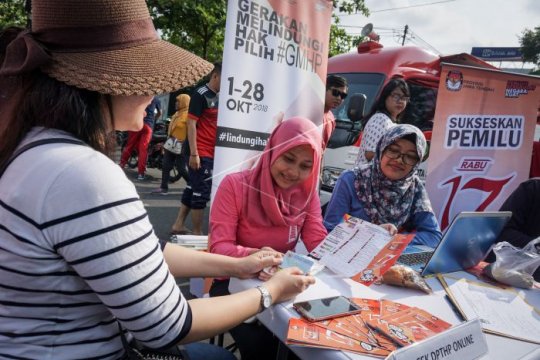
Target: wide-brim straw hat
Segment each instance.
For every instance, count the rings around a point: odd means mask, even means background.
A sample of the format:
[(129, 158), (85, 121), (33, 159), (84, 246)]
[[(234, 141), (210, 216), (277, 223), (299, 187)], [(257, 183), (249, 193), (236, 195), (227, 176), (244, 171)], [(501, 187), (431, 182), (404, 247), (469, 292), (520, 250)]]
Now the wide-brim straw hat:
[(51, 59), (39, 67), (43, 72), (60, 81), (76, 87), (114, 95), (151, 95), (169, 92), (194, 84), (212, 70), (212, 64), (188, 51), (160, 39), (154, 27), (145, 0), (32, 0), (32, 30), (30, 34), (46, 51)]

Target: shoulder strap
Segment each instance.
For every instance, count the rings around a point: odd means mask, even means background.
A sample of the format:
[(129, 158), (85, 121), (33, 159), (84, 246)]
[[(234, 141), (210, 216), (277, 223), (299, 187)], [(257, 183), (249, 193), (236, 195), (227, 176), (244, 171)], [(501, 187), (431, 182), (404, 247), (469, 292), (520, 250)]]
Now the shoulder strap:
[(81, 145), (86, 145), (85, 143), (79, 140), (72, 139), (66, 138), (51, 138), (47, 139), (44, 139), (31, 142), (21, 147), (15, 151), (9, 159), (0, 169), (0, 178), (6, 170), (9, 165), (20, 155), (30, 149), (39, 146), (52, 143), (65, 143)]

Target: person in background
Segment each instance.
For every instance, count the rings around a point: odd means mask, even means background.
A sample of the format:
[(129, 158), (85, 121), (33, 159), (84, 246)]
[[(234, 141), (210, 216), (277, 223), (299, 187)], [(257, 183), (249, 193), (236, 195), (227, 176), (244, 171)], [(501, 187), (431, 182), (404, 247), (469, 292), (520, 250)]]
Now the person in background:
[(138, 131), (142, 128), (145, 109), (158, 92), (170, 92), (194, 83), (211, 69), (211, 63), (160, 39), (153, 25), (146, 2), (142, 0), (33, 0), (32, 5), (32, 29), (9, 28), (0, 32), (0, 241), (0, 357), (12, 359), (93, 359), (116, 360), (125, 359), (128, 348), (121, 339), (136, 339), (148, 349), (163, 349), (183, 342), (191, 360), (235, 358), (225, 349), (196, 341), (209, 338), (239, 324), (273, 303), (291, 299), (315, 281), (313, 277), (301, 275), (299, 269), (284, 269), (261, 286), (220, 298), (186, 300), (175, 280), (175, 276), (234, 276), (242, 278), (256, 276), (265, 267), (280, 264), (273, 251), (262, 251), (241, 259), (195, 251), (158, 241), (145, 209), (133, 184), (107, 154), (114, 152), (114, 131)]
[[(540, 234), (540, 178), (532, 178), (521, 183), (506, 200), (501, 207), (499, 211), (511, 211), (512, 215), (510, 219), (503, 229), (496, 242), (505, 241), (518, 248), (522, 248), (534, 239), (538, 238)], [(533, 276), (536, 281), (540, 281), (540, 268), (535, 271)], [(487, 258), (490, 263), (496, 259), (493, 253)]]
[(136, 149), (138, 154), (138, 173), (137, 180), (144, 180), (145, 178), (146, 166), (148, 154), (148, 147), (152, 137), (155, 120), (161, 116), (161, 104), (159, 100), (154, 97), (149, 105), (145, 108), (144, 124), (142, 129), (138, 131), (129, 131), (127, 143), (122, 153), (120, 161), (120, 167), (124, 169), (134, 149)]
[[(178, 172), (178, 180), (183, 177), (187, 183), (189, 178), (186, 166), (186, 160), (183, 154), (176, 154), (163, 148), (162, 178), (160, 187), (157, 189), (152, 191), (151, 193), (165, 195), (168, 193), (168, 186), (170, 179), (170, 172), (175, 166)], [(173, 137), (184, 143), (182, 146), (186, 146), (187, 122), (187, 116), (190, 100), (190, 96), (186, 94), (181, 94), (176, 97), (176, 110), (171, 119), (168, 130), (168, 137)]]
[[(328, 235), (322, 223), (320, 204), (317, 192), (318, 173), (321, 155), (321, 142), (320, 129), (307, 119), (299, 117), (295, 117), (282, 122), (274, 129), (258, 162), (253, 168), (225, 176), (217, 190), (210, 213), (210, 229), (209, 250), (213, 253), (238, 257), (244, 257), (264, 249), (270, 248), (282, 253), (294, 249), (300, 239), (310, 252)], [(242, 359), (275, 359), (278, 342), (266, 328), (257, 323), (239, 325), (230, 331), (241, 352)], [(215, 279), (210, 290), (210, 296), (219, 296), (228, 294), (229, 279)]]
[[(189, 108), (187, 125), (188, 133), (188, 141), (190, 150), (189, 165), (189, 181), (182, 195), (181, 206), (175, 222), (172, 226), (171, 235), (180, 235), (192, 233), (196, 235), (202, 235), (202, 230), (204, 210), (210, 198), (212, 183), (213, 164), (216, 136), (217, 132), (218, 98), (220, 87), (222, 62), (215, 62), (214, 68), (210, 74), (208, 83), (196, 89), (191, 96)], [(193, 227), (193, 231), (186, 228), (185, 222), (190, 211)]]
[(336, 126), (335, 118), (332, 110), (341, 105), (348, 94), (348, 88), (346, 78), (336, 75), (328, 75), (326, 81), (326, 89), (324, 109), (322, 137), (323, 139), (322, 148), (323, 153), (327, 146), (331, 136)]
[(368, 120), (363, 131), (357, 159), (355, 165), (358, 166), (371, 161), (375, 153), (375, 149), (380, 139), (387, 131), (391, 127), (398, 122), (403, 114), (410, 99), (410, 92), (407, 83), (402, 78), (397, 78), (389, 81), (383, 89), (376, 103), (373, 107), (372, 114), (367, 116)]
[(373, 161), (355, 168), (343, 172), (338, 179), (335, 186), (325, 214), (324, 224), (329, 232), (340, 222), (345, 214), (349, 214), (353, 216), (385, 227), (392, 234), (398, 232), (417, 232), (411, 244), (421, 244), (434, 247), (438, 244), (442, 237), (439, 225), (431, 206), (426, 190), (417, 174), (417, 170), (426, 150), (426, 141), (422, 132), (415, 126), (404, 124), (394, 126), (386, 132), (378, 143)]

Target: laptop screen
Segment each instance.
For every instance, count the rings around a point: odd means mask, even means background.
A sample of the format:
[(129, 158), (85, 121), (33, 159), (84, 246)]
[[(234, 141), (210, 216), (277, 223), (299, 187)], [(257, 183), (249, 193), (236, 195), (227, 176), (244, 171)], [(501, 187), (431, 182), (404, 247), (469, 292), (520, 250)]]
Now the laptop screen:
[(503, 228), (511, 216), (511, 212), (489, 212), (462, 212), (457, 215), (446, 231), (441, 241), (423, 270), (421, 275), (428, 275), (438, 273), (445, 273), (463, 270), (476, 265), (484, 259), (497, 239)]

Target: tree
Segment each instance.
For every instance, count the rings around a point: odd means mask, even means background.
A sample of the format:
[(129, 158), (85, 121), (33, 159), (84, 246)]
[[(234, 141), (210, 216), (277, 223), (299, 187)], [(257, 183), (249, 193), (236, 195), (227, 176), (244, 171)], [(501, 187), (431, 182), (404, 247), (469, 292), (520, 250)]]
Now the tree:
[[(329, 57), (346, 52), (353, 46), (362, 41), (363, 37), (361, 36), (354, 36), (348, 35), (344, 29), (339, 27), (340, 19), (335, 12), (332, 15), (334, 22), (331, 26), (330, 33)], [(353, 13), (360, 13), (366, 16), (369, 16), (369, 11), (365, 4), (365, 0), (333, 0), (333, 7), (340, 13), (352, 14)]]
[[(181, 1), (175, 0), (148, 0), (148, 5), (156, 27), (161, 31), (163, 38), (192, 52), (210, 61), (214, 61), (222, 57), (226, 15), (226, 0), (185, 0)], [(339, 27), (340, 18), (333, 14), (333, 23), (330, 30), (329, 56), (345, 52), (358, 43), (362, 38), (348, 35), (345, 30)], [(368, 16), (369, 12), (363, 0), (333, 0), (333, 8), (340, 13), (361, 13)]]
[[(149, 10), (155, 25), (165, 40), (169, 41), (210, 61), (215, 61), (222, 58), (225, 28), (227, 0), (147, 0)], [(0, 29), (9, 26), (26, 26), (27, 22), (25, 7), (26, 0), (0, 0)], [(348, 35), (344, 29), (339, 27), (340, 20), (337, 15), (333, 13), (333, 23), (330, 30), (329, 56), (345, 52), (358, 43), (362, 38)], [(368, 17), (369, 11), (365, 4), (365, 0), (333, 0), (333, 8), (340, 13), (360, 13)]]
[(222, 56), (225, 29), (226, 9), (226, 0), (185, 0), (181, 1), (175, 0), (151, 0), (147, 1), (155, 26), (161, 31), (163, 38), (210, 61), (220, 60)]
[(520, 37), (521, 50), (524, 61), (532, 62), (540, 69), (540, 26), (536, 26), (534, 31), (529, 29), (525, 29), (521, 38)]
[(26, 27), (28, 20), (25, 7), (26, 0), (0, 0), (0, 30), (10, 26)]

